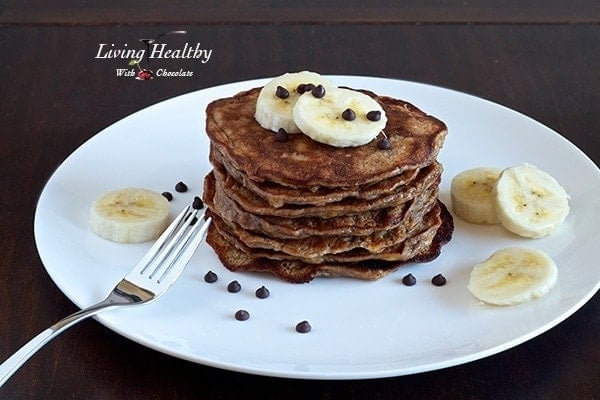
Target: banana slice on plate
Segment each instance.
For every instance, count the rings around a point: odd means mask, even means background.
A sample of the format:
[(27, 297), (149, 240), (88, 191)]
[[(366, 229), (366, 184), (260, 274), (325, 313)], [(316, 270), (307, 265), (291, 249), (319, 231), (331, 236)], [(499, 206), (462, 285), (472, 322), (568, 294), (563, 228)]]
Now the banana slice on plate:
[(383, 109), (379, 103), (367, 95), (360, 92), (348, 89), (338, 88), (327, 91), (326, 95), (320, 98), (313, 96), (301, 96), (297, 101), (293, 109), (293, 119), (302, 132), (316, 141), (338, 147), (349, 147), (363, 145), (373, 140), (386, 126), (387, 118)]
[(460, 218), (468, 222), (479, 224), (499, 224), (500, 222), (495, 209), (495, 203), (493, 197), (493, 189), (502, 170), (498, 168), (484, 167), (479, 167), (463, 171), (455, 176), (451, 182), (451, 204), (453, 212)]
[(537, 250), (518, 247), (509, 247), (495, 252), (486, 260), (474, 266), (469, 279), (468, 290), (478, 299), (488, 304), (502, 306), (519, 304), (545, 295), (554, 287), (557, 281), (558, 273), (555, 263), (549, 256), (542, 252)]
[(287, 73), (273, 79), (264, 86), (261, 90), (258, 97), (255, 112), (255, 120), (264, 128), (276, 132), (280, 129), (284, 129), (288, 133), (301, 133), (293, 119), (293, 108), (298, 98), (305, 93), (310, 96), (310, 91), (305, 92), (308, 84), (312, 85), (308, 89), (321, 85), (324, 89), (326, 94), (330, 88), (337, 87), (331, 81), (317, 73), (308, 71), (300, 71), (302, 72)]
[(568, 195), (565, 190), (552, 176), (532, 165), (524, 163), (504, 170), (499, 177), (494, 190), (494, 197), (499, 219), (505, 228), (521, 236), (533, 238), (540, 238), (553, 232), (562, 224), (569, 212)]
[(90, 223), (94, 232), (105, 239), (121, 243), (138, 243), (156, 239), (166, 228), (169, 222), (169, 212), (170, 206), (168, 200), (160, 194), (144, 188), (123, 188), (105, 193), (93, 202), (90, 213)]

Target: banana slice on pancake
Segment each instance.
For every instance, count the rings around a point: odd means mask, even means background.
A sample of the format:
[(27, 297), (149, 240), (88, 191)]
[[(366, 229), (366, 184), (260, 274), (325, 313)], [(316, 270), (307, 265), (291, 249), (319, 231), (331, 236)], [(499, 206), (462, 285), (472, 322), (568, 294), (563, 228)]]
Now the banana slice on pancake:
[(351, 147), (363, 145), (373, 140), (386, 126), (387, 118), (383, 109), (379, 103), (364, 93), (348, 89), (339, 88), (329, 90), (322, 98), (309, 95), (300, 96), (293, 109), (293, 117), (294, 121), (303, 133), (316, 141), (338, 147)]
[(90, 213), (90, 223), (94, 232), (105, 239), (121, 243), (137, 243), (157, 239), (168, 225), (170, 205), (167, 199), (159, 193), (143, 188), (123, 188), (106, 192), (93, 202)]
[(542, 251), (518, 247), (509, 247), (495, 252), (486, 260), (474, 266), (469, 279), (468, 290), (478, 299), (488, 304), (503, 306), (519, 304), (545, 295), (556, 285), (558, 274), (557, 267), (552, 259)]
[(505, 228), (521, 236), (532, 238), (539, 238), (554, 232), (563, 222), (570, 211), (568, 202), (569, 196), (565, 190), (552, 176), (532, 165), (524, 163), (504, 170), (499, 177), (493, 192), (499, 219)]
[(273, 79), (265, 85), (259, 94), (256, 105), (255, 116), (256, 121), (264, 128), (276, 132), (280, 129), (284, 129), (288, 133), (300, 133), (301, 131), (293, 120), (293, 109), (296, 102), (305, 92), (309, 96), (313, 88), (321, 85), (326, 93), (332, 88), (336, 88), (336, 85), (326, 78), (317, 73), (308, 71), (300, 71), (302, 72), (287, 73)]

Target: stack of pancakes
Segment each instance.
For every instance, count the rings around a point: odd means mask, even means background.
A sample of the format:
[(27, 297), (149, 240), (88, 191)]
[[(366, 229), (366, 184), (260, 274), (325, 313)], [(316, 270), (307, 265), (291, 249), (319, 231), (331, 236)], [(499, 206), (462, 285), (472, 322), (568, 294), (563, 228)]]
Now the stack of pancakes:
[(377, 140), (362, 146), (341, 148), (319, 143), (302, 134), (290, 134), (287, 141), (276, 141), (274, 133), (261, 127), (253, 118), (260, 87), (210, 103), (207, 109), (206, 131), (210, 140), (210, 161), (214, 168), (205, 178), (203, 198), (213, 219), (206, 238), (223, 264), (232, 271), (268, 271), (290, 282), (307, 282), (318, 276), (346, 276), (371, 280), (378, 279), (408, 262), (430, 261), (439, 255), (441, 246), (450, 240), (453, 228), (452, 217), (437, 197), (442, 168), (436, 159), (447, 132), (445, 124), (404, 101), (363, 91), (381, 104), (388, 118), (385, 133), (391, 145), (391, 149), (378, 149)]

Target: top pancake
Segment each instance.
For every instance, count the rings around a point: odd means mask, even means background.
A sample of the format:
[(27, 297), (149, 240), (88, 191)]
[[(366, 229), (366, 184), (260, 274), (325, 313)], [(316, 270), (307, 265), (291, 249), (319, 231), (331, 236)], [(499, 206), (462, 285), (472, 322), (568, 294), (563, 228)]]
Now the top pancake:
[(295, 188), (333, 187), (359, 185), (380, 181), (432, 163), (439, 152), (447, 131), (446, 125), (434, 117), (428, 115), (407, 102), (363, 91), (377, 100), (385, 111), (388, 119), (385, 132), (391, 144), (391, 150), (378, 150), (376, 140), (362, 146), (341, 148), (319, 143), (302, 134), (289, 134), (287, 142), (275, 142), (275, 133), (261, 127), (254, 119), (256, 100), (261, 88), (254, 88), (231, 97), (217, 100), (207, 106), (206, 131), (213, 145), (231, 162), (232, 166), (246, 174), (248, 178), (258, 182), (268, 181)]

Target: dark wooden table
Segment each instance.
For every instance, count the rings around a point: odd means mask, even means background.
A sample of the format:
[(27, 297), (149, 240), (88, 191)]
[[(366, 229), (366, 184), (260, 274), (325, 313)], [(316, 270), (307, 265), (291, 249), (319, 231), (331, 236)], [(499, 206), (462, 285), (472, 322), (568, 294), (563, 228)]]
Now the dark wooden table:
[[(535, 2), (539, 4), (497, 8), (490, 2), (427, 5), (417, 1), (400, 7), (373, 0), (366, 8), (354, 0), (337, 9), (314, 1), (313, 7), (267, 6), (270, 2), (225, 2), (202, 7), (183, 0), (162, 8), (154, 0), (137, 9), (125, 3), (116, 10), (94, 6), (78, 8), (79, 2), (62, 1), (55, 7), (40, 1), (0, 1), (0, 177), (0, 360), (4, 360), (33, 335), (77, 309), (50, 280), (36, 252), (33, 233), (33, 217), (38, 195), (56, 167), (76, 148), (106, 126), (146, 106), (180, 94), (228, 82), (275, 75), (287, 71), (309, 69), (323, 73), (369, 75), (424, 82), (471, 93), (521, 111), (557, 131), (581, 148), (596, 164), (600, 163), (600, 18), (597, 1)], [(460, 366), (404, 377), (351, 381), (304, 381), (246, 375), (202, 366), (161, 354), (125, 339), (92, 320), (80, 324), (41, 350), (0, 389), (0, 399), (294, 399), (433, 398), (456, 399), (600, 399), (600, 298), (596, 295), (574, 315), (549, 331), (508, 351)], [(100, 43), (136, 46), (138, 39), (173, 29), (187, 29), (187, 40), (214, 50), (206, 64), (185, 60), (166, 62), (168, 68), (194, 71), (193, 77), (163, 78), (147, 82), (116, 76), (115, 69), (123, 66), (124, 60), (96, 59)]]

